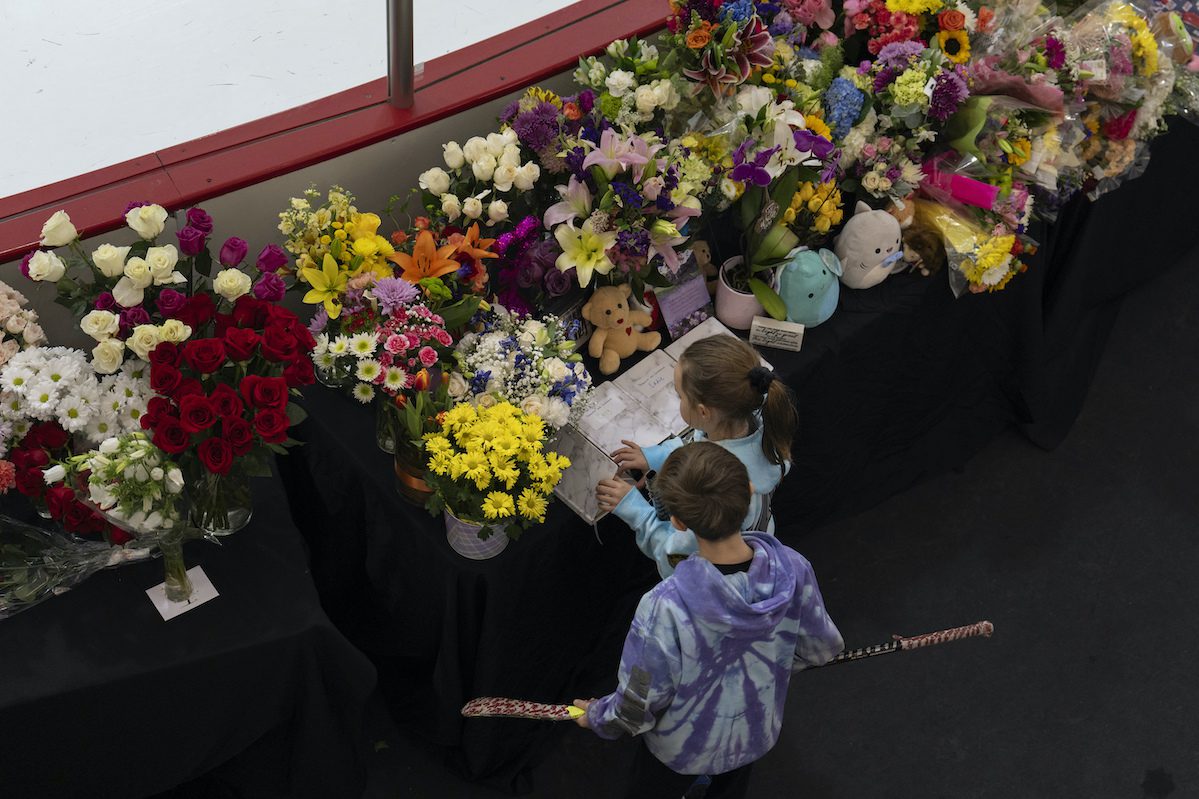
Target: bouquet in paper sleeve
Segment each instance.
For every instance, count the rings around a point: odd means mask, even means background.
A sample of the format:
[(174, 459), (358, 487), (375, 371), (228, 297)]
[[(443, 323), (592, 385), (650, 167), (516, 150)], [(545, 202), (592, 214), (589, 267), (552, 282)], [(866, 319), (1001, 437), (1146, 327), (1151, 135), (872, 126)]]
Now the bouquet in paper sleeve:
[(6, 283), (0, 282), (0, 367), (4, 366), (18, 351), (46, 344), (46, 337), (39, 323), (39, 317), (36, 311), (22, 307), (27, 301), (25, 297)]
[(435, 431), (425, 435), (424, 445), (428, 466), (427, 481), (434, 491), (426, 507), (435, 515), (445, 510), (460, 519), (482, 525), (478, 536), (485, 539), (500, 528), (513, 540), (530, 526), (544, 521), (552, 492), (570, 462), (562, 456), (544, 450), (545, 429), (541, 417), (524, 412), (510, 402), (503, 401), (492, 405), (478, 408), (468, 403), (458, 404), (442, 415)]

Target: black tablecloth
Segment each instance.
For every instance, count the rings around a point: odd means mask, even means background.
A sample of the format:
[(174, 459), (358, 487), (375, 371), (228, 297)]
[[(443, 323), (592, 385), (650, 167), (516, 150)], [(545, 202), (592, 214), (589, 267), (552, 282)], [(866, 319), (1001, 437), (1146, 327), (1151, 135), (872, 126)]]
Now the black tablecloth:
[[(868, 507), (930, 475), (959, 466), (1004, 427), (1019, 423), (1035, 443), (1051, 448), (1065, 435), (1076, 416), (1123, 294), (1183, 259), (1193, 259), (1199, 230), (1186, 223), (1185, 203), (1170, 200), (1199, 168), (1189, 156), (1199, 142), (1199, 131), (1182, 123), (1156, 143), (1148, 174), (1093, 204), (1081, 199), (1066, 206), (1055, 224), (1034, 231), (1043, 245), (1026, 272), (997, 294), (952, 297), (945, 272), (929, 279), (900, 274), (867, 291), (843, 290), (839, 310), (828, 322), (807, 332), (801, 353), (767, 351), (767, 357), (796, 392), (801, 416), (792, 471), (773, 502), (782, 537), (802, 547), (802, 531), (824, 520)], [(312, 548), (314, 575), (326, 609), (341, 629), (373, 658), (395, 717), (451, 749), (454, 766), (468, 777), (515, 789), (551, 726), (514, 721), (462, 720), (457, 709), (470, 697), (493, 694), (548, 701), (566, 701), (594, 686), (595, 675), (614, 675), (620, 644), (637, 598), (657, 577), (623, 525), (606, 519), (596, 534), (558, 504), (547, 520), (492, 561), (470, 562), (449, 550), (441, 523), (396, 497), (390, 458), (373, 446), (373, 410), (315, 386), (305, 396), (311, 416), (298, 433), (307, 443), (283, 464), (293, 513)]]
[(139, 797), (161, 792), (219, 768), (232, 788), (254, 796), (357, 797), (366, 785), (362, 713), (376, 680), (373, 667), (329, 622), (319, 606), (308, 572), (303, 544), (291, 522), (277, 478), (255, 482), (255, 517), (247, 528), (217, 545), (201, 541), (187, 543), (184, 550), (188, 566), (202, 565), (220, 596), (164, 623), (144, 592), (164, 579), (160, 559), (99, 572), (74, 589), (0, 623), (0, 792), (11, 797)]

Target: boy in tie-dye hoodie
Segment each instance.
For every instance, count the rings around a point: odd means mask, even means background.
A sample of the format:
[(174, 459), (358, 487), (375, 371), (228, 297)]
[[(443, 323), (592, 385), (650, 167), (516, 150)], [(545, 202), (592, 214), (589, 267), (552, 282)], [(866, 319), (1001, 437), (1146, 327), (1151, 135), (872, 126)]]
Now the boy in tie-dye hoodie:
[(739, 530), (748, 509), (752, 489), (745, 466), (733, 454), (715, 444), (700, 441), (672, 452), (656, 478), (655, 488), (677, 529), (691, 529), (700, 549), (678, 565), (673, 573), (642, 598), (625, 643), (615, 692), (597, 700), (575, 702), (587, 712), (578, 722), (606, 738), (639, 734), (645, 743), (632, 770), (628, 797), (680, 797), (698, 775), (713, 775), (708, 798), (745, 796), (751, 764), (772, 748), (778, 737), (791, 672), (830, 661), (843, 649), (843, 638), (827, 614), (809, 562), (773, 537)]

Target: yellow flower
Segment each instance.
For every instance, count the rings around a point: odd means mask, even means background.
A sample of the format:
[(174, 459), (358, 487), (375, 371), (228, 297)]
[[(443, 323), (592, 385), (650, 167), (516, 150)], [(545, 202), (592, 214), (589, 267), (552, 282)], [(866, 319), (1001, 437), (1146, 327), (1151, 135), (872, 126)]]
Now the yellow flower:
[(493, 453), (490, 459), (493, 474), (496, 480), (504, 482), (507, 488), (511, 490), (520, 476), (520, 471), (512, 460), (497, 455)]
[(352, 215), (351, 219), (354, 227), (355, 234), (355, 238), (374, 237), (381, 222), (380, 216), (372, 213), (357, 213)]
[(545, 497), (531, 488), (526, 488), (521, 493), (518, 500), (518, 507), (521, 515), (530, 520), (544, 523), (547, 504)]
[(488, 493), (482, 504), (482, 509), (486, 519), (508, 518), (515, 513), (515, 504), (511, 495), (502, 492), (495, 491)]
[(334, 234), (334, 238), (340, 241), (344, 241), (347, 237), (346, 232), (340, 228), (340, 223), (334, 223), (339, 229), (335, 230)]
[(963, 30), (938, 32), (936, 37), (941, 50), (949, 61), (959, 64), (968, 62), (970, 58), (970, 44), (967, 32)]
[(426, 436), (424, 448), (431, 455), (435, 455), (452, 451), (452, 446), (448, 439), (441, 435), (431, 434)]
[(491, 445), (493, 454), (502, 458), (511, 458), (516, 456), (520, 449), (521, 444), (517, 437), (505, 431), (503, 434), (498, 436), (492, 440)]
[(832, 135), (831, 130), (821, 118), (811, 114), (805, 115), (805, 127), (813, 133), (827, 139), (832, 140)]
[(468, 452), (463, 455), (454, 457), (456, 461), (460, 460), (462, 471), (460, 476), (475, 481), (480, 491), (490, 483), (491, 475), (487, 456), (480, 452)]
[(323, 303), (328, 316), (335, 319), (340, 315), (342, 305), (341, 297), (347, 289), (348, 276), (331, 256), (325, 254), (321, 270), (307, 268), (302, 270), (302, 275), (312, 288), (305, 294), (304, 303)]
[(375, 255), (378, 249), (377, 245), (373, 237), (369, 238), (356, 238), (352, 246), (353, 252), (365, 258)]
[(944, 5), (940, 0), (886, 0), (886, 6), (889, 11), (906, 13), (919, 16), (924, 13), (936, 11)]
[(443, 476), (450, 473), (454, 455), (447, 451), (443, 451), (435, 454), (428, 460), (428, 468), (432, 473)]

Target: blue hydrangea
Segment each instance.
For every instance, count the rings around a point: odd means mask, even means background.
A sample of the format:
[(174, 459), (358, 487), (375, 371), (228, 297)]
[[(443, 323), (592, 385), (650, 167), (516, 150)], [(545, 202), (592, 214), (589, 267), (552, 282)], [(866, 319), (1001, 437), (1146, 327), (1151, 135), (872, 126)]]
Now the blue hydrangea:
[(476, 373), (470, 382), (470, 390), (472, 394), (479, 394), (484, 392), (491, 377), (491, 372), (488, 370), (483, 370)]
[(750, 19), (755, 13), (754, 3), (750, 0), (734, 0), (734, 2), (726, 2), (721, 9), (722, 16), (726, 21), (730, 19), (740, 22), (744, 22)]
[(827, 114), (826, 121), (832, 129), (834, 136), (838, 139), (843, 139), (857, 121), (863, 106), (865, 95), (848, 79), (838, 76), (831, 83), (824, 97)]

